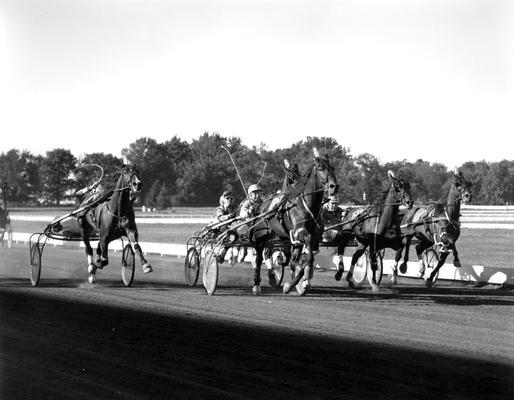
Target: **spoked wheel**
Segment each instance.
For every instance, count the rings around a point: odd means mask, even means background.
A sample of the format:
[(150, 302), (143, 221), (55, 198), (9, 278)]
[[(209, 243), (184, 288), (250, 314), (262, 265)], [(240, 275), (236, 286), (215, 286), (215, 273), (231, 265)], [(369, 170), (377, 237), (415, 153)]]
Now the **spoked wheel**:
[(41, 250), (38, 242), (33, 243), (29, 242), (30, 264), (30, 269), (29, 273), (32, 286), (37, 286), (40, 280), (41, 270)]
[(124, 285), (128, 287), (132, 284), (134, 276), (135, 270), (135, 256), (133, 248), (130, 244), (126, 244), (123, 250), (122, 257), (121, 270), (121, 274)]
[[(383, 273), (383, 252), (378, 251), (380, 252), (376, 252), (377, 270), (376, 268), (375, 274), (376, 284), (379, 285), (382, 279)], [(367, 275), (368, 281), (371, 285), (372, 284), (373, 274), (371, 263), (371, 259), (369, 258), (368, 259), (368, 268)], [(369, 257), (370, 257), (369, 253), (367, 253)]]
[(355, 286), (361, 286), (365, 279), (366, 279), (369, 261), (369, 259), (368, 252), (364, 252), (359, 259), (358, 259), (353, 271), (353, 275), (352, 279)]
[(218, 279), (218, 263), (214, 251), (208, 250), (205, 255), (203, 259), (203, 285), (208, 295), (213, 295), (217, 287)]
[[(428, 278), (437, 265), (439, 261), (439, 257), (437, 253), (433, 248), (428, 249), (422, 253), (422, 258), (424, 263), (426, 267), (424, 274), (425, 277)], [(432, 280), (432, 283), (434, 283), (438, 280), (439, 270), (434, 276)]]
[(195, 286), (197, 282), (199, 276), (200, 264), (200, 258), (197, 250), (194, 246), (188, 249), (185, 260), (185, 279), (188, 286)]

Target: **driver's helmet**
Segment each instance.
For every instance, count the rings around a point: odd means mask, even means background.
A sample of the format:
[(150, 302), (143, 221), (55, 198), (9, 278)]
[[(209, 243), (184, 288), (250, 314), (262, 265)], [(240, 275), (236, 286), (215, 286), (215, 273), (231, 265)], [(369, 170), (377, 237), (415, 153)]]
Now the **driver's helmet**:
[(233, 204), (234, 200), (235, 200), (233, 192), (229, 190), (225, 190), (220, 197), (219, 202), (220, 205), (225, 207), (230, 205)]
[(250, 194), (256, 192), (261, 192), (263, 191), (261, 187), (257, 184), (253, 184), (249, 186), (248, 190), (248, 194)]

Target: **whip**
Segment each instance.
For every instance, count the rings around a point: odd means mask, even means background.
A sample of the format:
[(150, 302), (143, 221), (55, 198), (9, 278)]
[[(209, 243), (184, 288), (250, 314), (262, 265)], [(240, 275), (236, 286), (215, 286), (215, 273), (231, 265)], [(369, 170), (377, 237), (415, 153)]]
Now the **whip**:
[(228, 154), (235, 169), (238, 177), (240, 181), (244, 192), (246, 196), (247, 198), (248, 196), (245, 186), (241, 177), (238, 170), (236, 165), (231, 154), (227, 148), (223, 145), (221, 145), (221, 149), (222, 147)]

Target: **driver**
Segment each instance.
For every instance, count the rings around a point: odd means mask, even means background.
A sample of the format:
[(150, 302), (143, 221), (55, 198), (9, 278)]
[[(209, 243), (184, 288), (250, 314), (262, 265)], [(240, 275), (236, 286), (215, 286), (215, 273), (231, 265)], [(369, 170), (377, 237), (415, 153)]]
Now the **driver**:
[[(329, 227), (337, 224), (341, 222), (343, 218), (343, 209), (338, 206), (339, 202), (337, 196), (329, 196), (329, 201), (323, 206), (322, 211), (322, 219), (325, 227)], [(323, 233), (322, 240), (325, 242), (334, 242), (339, 237), (340, 233), (340, 227), (335, 227), (337, 228), (326, 230)]]
[[(225, 190), (222, 194), (219, 199), (219, 205), (215, 211), (215, 222), (222, 222), (227, 221), (235, 217), (235, 198), (233, 192), (229, 190)], [(224, 260), (227, 252), (230, 246), (224, 246), (216, 257), (219, 264), (222, 264)], [(219, 228), (220, 232), (222, 232), (228, 229), (229, 223)]]
[(245, 199), (241, 205), (239, 216), (242, 220), (247, 220), (258, 215), (259, 208), (262, 203), (262, 197), (263, 191), (258, 184), (251, 184), (248, 189), (248, 196), (246, 200)]

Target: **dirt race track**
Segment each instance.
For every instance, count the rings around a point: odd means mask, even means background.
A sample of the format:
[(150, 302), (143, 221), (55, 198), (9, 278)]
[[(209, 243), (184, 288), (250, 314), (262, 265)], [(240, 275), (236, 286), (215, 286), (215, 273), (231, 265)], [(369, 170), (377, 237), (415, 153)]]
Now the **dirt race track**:
[(334, 281), (331, 272), (316, 272), (313, 289), (305, 298), (292, 294), (287, 296), (268, 287), (265, 277), (262, 297), (251, 296), (251, 269), (244, 267), (222, 267), (219, 290), (212, 297), (206, 296), (201, 285), (191, 288), (184, 286), (182, 259), (149, 256), (156, 272), (144, 276), (138, 267), (133, 288), (123, 288), (119, 272), (120, 253), (111, 255), (111, 265), (99, 273), (97, 285), (87, 285), (85, 261), (82, 250), (45, 248), (41, 285), (36, 288), (31, 287), (28, 277), (28, 250), (19, 244), (13, 249), (0, 248), (0, 399), (198, 399), (203, 398), (294, 399), (471, 399), (514, 399), (514, 291), (506, 289), (478, 288), (441, 282), (435, 290), (425, 290), (420, 281), (406, 280), (394, 287), (383, 284), (379, 295), (372, 295), (368, 287), (353, 291)]

